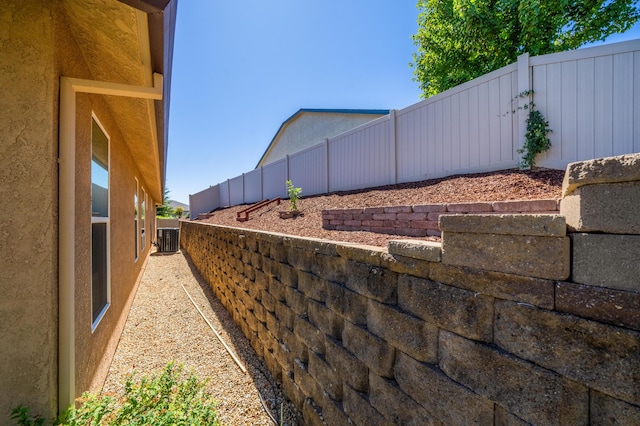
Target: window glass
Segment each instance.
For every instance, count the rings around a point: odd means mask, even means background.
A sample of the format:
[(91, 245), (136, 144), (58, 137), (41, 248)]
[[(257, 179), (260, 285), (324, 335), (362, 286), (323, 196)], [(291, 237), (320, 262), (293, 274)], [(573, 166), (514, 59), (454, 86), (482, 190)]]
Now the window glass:
[(91, 243), (92, 278), (91, 283), (92, 313), (93, 330), (109, 306), (109, 201), (109, 141), (107, 136), (96, 121), (92, 118), (92, 127), (91, 150), (92, 154), (91, 173), (91, 214), (92, 218)]

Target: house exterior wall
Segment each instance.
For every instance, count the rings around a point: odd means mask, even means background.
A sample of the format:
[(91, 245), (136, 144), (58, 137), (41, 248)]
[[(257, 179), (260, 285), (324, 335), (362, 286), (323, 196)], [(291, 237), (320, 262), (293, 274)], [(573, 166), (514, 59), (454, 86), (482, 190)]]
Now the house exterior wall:
[(57, 210), (57, 83), (54, 66), (53, 10), (43, 7), (41, 1), (11, 0), (2, 4), (0, 11), (0, 114), (0, 199), (3, 207), (0, 214), (0, 423), (7, 421), (11, 409), (19, 403), (29, 404), (34, 412), (55, 413), (57, 402), (55, 398), (57, 386)]
[(285, 156), (312, 146), (320, 142), (326, 138), (330, 138), (371, 121), (382, 115), (366, 114), (324, 113), (304, 112), (300, 116), (285, 126), (273, 142), (268, 151), (258, 166), (264, 165), (275, 161), (284, 158)]
[[(58, 168), (59, 82), (61, 76), (94, 80), (81, 49), (75, 41), (73, 24), (67, 20), (63, 2), (47, 3), (47, 8), (38, 0), (17, 0), (3, 3), (0, 9), (0, 141), (0, 197), (4, 207), (0, 213), (0, 376), (0, 424), (8, 423), (11, 410), (19, 404), (28, 405), (33, 413), (52, 419), (58, 410), (58, 312), (59, 308), (58, 203)], [(152, 185), (145, 181), (125, 141), (129, 129), (121, 122), (116, 121), (103, 95), (78, 94), (76, 103), (75, 214), (75, 395), (101, 385), (119, 336), (119, 324), (126, 315), (136, 283), (149, 253), (153, 236), (154, 200), (148, 190)], [(91, 125), (93, 113), (110, 137), (110, 276), (111, 290), (110, 307), (92, 333), (91, 314)], [(139, 183), (138, 211), (142, 203), (142, 189), (147, 189), (146, 214), (146, 246), (136, 261), (134, 251), (134, 228), (134, 194), (137, 179)], [(106, 0), (107, 5), (128, 8), (115, 1)]]

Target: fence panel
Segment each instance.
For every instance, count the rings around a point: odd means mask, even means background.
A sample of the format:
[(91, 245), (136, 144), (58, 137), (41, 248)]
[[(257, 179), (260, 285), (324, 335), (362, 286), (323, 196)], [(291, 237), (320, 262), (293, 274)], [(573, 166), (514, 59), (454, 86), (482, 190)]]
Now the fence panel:
[(212, 211), (220, 207), (220, 185), (216, 185), (208, 188), (195, 194), (190, 195), (189, 199), (190, 217), (192, 218), (196, 218), (198, 214)]
[(284, 158), (264, 166), (263, 167), (263, 196), (270, 199), (278, 197), (287, 197), (286, 185), (286, 181), (288, 177), (287, 164), (287, 157)]
[(245, 203), (254, 203), (262, 200), (262, 171), (260, 167), (249, 172), (244, 174), (244, 199)]
[(327, 143), (322, 142), (297, 153), (290, 155), (289, 160), (289, 178), (292, 182), (294, 186), (302, 188), (304, 196), (326, 193), (328, 189), (327, 162)]
[(539, 157), (537, 164), (544, 167), (563, 168), (570, 162), (629, 153), (640, 151), (640, 132), (636, 123), (640, 122), (640, 39), (627, 42), (529, 58), (533, 76), (534, 101), (537, 107), (546, 117), (552, 130), (550, 136), (552, 147), (549, 152)]
[(329, 175), (330, 191), (348, 190), (390, 184), (395, 182), (395, 148), (392, 142), (390, 132), (391, 127), (389, 117), (379, 118), (369, 123), (331, 139), (329, 143)]
[(220, 203), (221, 207), (227, 207), (231, 206), (230, 202), (229, 181), (230, 180), (227, 180), (219, 184), (220, 190)]
[(516, 156), (518, 112), (512, 113), (517, 95), (517, 63), (508, 66), (397, 112), (396, 116), (397, 174), (399, 182), (413, 181), (468, 171), (487, 171), (502, 168), (515, 167), (517, 163)]
[(232, 206), (244, 204), (244, 174), (236, 177), (229, 180), (229, 205)]

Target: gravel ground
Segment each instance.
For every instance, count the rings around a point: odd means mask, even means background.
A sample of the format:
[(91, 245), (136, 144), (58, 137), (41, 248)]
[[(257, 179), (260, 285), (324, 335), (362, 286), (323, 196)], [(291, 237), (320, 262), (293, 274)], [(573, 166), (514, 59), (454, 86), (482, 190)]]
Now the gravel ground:
[[(245, 222), (236, 221), (236, 213), (247, 208), (247, 204), (215, 211), (213, 216), (202, 221), (226, 226), (247, 228), (338, 241), (351, 242), (386, 247), (389, 240), (401, 238), (406, 240), (411, 237), (389, 235), (360, 231), (332, 231), (323, 229), (321, 212), (325, 209), (352, 208), (447, 203), (489, 202), (494, 201), (548, 199), (560, 198), (564, 170), (536, 168), (530, 171), (521, 171), (513, 169), (487, 173), (449, 176), (445, 178), (365, 189), (357, 191), (339, 192), (300, 199), (299, 208), (305, 215), (292, 219), (279, 219), (278, 211), (287, 210), (288, 206), (286, 199), (280, 206), (274, 204), (250, 214), (250, 220)], [(418, 238), (425, 240), (439, 240), (433, 237)]]
[[(273, 425), (260, 402), (259, 391), (272, 413), (277, 419), (283, 403), (284, 419), (283, 424), (292, 425), (301, 424), (301, 417), (295, 407), (284, 397), (280, 387), (251, 347), (249, 343), (187, 257), (181, 252), (174, 254), (152, 255), (149, 259), (128, 317), (102, 392), (121, 395), (126, 376), (135, 370), (136, 374), (147, 374), (161, 370), (170, 360), (183, 364), (187, 372), (191, 370), (201, 379), (210, 379), (207, 388), (219, 404), (218, 413), (224, 425)], [(237, 355), (247, 370), (247, 374), (243, 373), (196, 309), (185, 292), (184, 287), (225, 342)]]

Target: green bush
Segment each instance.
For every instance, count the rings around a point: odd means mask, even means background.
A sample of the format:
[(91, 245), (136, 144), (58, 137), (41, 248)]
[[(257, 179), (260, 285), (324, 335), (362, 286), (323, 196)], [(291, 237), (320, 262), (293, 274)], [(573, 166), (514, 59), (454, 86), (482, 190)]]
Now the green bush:
[[(206, 382), (202, 382), (192, 373), (183, 378), (183, 367), (170, 362), (160, 374), (142, 377), (139, 382), (133, 382), (133, 375), (129, 375), (125, 384), (125, 395), (121, 398), (117, 399), (109, 395), (96, 395), (88, 393), (83, 394), (84, 404), (79, 408), (70, 408), (53, 424), (68, 426), (106, 425), (113, 426), (125, 425), (129, 426), (146, 425), (219, 425), (216, 404), (205, 390)], [(11, 418), (21, 426), (44, 426), (44, 419), (29, 416), (29, 408), (21, 405), (13, 410)]]
[(286, 182), (289, 199), (289, 208), (292, 212), (298, 210), (298, 203), (302, 189), (298, 187), (298, 188), (294, 187), (291, 180), (287, 180)]

